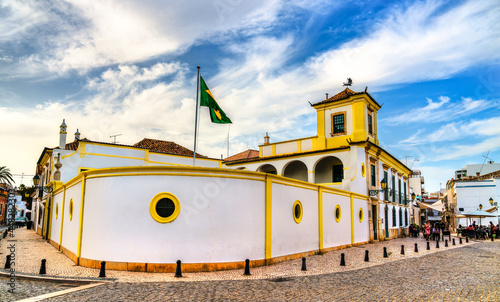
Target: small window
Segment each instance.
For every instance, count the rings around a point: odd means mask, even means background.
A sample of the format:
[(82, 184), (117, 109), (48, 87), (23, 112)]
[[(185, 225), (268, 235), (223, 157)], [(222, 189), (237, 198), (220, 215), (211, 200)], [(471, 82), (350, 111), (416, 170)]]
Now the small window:
[(376, 185), (376, 170), (375, 165), (371, 164), (371, 184), (374, 188)]
[(339, 205), (337, 204), (335, 208), (335, 218), (336, 222), (340, 222), (341, 216), (341, 209)]
[(459, 208), (459, 211), (462, 212), (464, 211), (464, 208)]
[(403, 221), (402, 208), (399, 208), (399, 225), (400, 227), (404, 226), (403, 223)]
[(392, 221), (392, 226), (395, 227), (396, 227), (396, 209), (393, 205), (392, 216), (393, 220)]
[(340, 114), (332, 115), (332, 135), (345, 133), (345, 114), (343, 113)]
[(361, 224), (363, 221), (363, 210), (364, 209), (360, 208), (358, 214), (359, 220)]
[(301, 202), (298, 200), (296, 200), (293, 205), (293, 215), (294, 221), (298, 224), (300, 223), (303, 215), (303, 210)]
[(373, 135), (373, 128), (372, 113), (370, 112), (368, 112), (368, 130), (369, 134)]
[(73, 215), (73, 199), (70, 199), (69, 210), (69, 218), (71, 222)]
[(344, 176), (343, 173), (343, 165), (341, 164), (339, 165), (333, 165), (332, 168), (332, 180), (334, 183), (337, 182), (342, 182)]
[(365, 172), (366, 174), (365, 167), (364, 163), (363, 162), (361, 165), (361, 169), (362, 177), (365, 177)]
[(177, 198), (173, 194), (167, 193), (158, 193), (152, 200), (149, 207), (152, 218), (158, 222), (163, 223), (168, 223), (174, 221), (177, 217), (179, 215), (181, 206)]

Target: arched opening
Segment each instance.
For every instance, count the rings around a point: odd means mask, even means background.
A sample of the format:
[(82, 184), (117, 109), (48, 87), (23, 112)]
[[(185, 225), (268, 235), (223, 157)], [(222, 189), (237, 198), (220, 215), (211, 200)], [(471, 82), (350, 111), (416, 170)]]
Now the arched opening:
[(273, 165), (267, 164), (265, 164), (257, 169), (258, 172), (263, 172), (265, 173), (272, 174), (276, 175), (277, 174), (277, 170), (276, 169)]
[(284, 170), (283, 176), (295, 179), (304, 181), (308, 181), (308, 176), (307, 167), (303, 162), (299, 161), (293, 161), (286, 166)]
[(344, 177), (343, 165), (341, 160), (336, 157), (332, 156), (327, 156), (318, 161), (315, 167), (315, 183), (334, 183), (341, 182)]

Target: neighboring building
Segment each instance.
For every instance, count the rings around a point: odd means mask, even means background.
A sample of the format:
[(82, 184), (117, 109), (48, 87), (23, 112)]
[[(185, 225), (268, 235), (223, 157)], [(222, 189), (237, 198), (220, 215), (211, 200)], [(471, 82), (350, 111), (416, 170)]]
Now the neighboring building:
[[(465, 179), (452, 179), (447, 182), (447, 199), (449, 203), (450, 209), (454, 210), (454, 216), (471, 212), (482, 208), (483, 211), (499, 214), (498, 207), (494, 206), (490, 204), (490, 199), (498, 204), (500, 197), (500, 168), (499, 170), (479, 176), (473, 177), (468, 177)], [(487, 217), (485, 218), (473, 218), (476, 222), (476, 224), (488, 225), (491, 220), (495, 225), (499, 223), (498, 217)], [(455, 218), (455, 226), (461, 225), (464, 226), (470, 224), (471, 219), (463, 218)]]
[(1, 184), (3, 185), (0, 185), (0, 225), (6, 224), (6, 219), (8, 200), (8, 192), (5, 185)]
[(500, 163), (494, 163), (494, 161), (488, 161), (483, 164), (470, 164), (465, 166), (465, 168), (455, 171), (455, 179), (459, 180), (462, 179), (474, 177), (483, 175), (500, 170)]
[(410, 174), (409, 181), (409, 186), (411, 193), (415, 194), (415, 200), (411, 204), (411, 223), (415, 223), (418, 225), (422, 225), (420, 213), (422, 209), (421, 209), (416, 201), (420, 201), (422, 197), (425, 192), (424, 186), (425, 182), (420, 170), (415, 170)]
[[(37, 219), (37, 231), (78, 265), (97, 268), (103, 259), (109, 269), (157, 272), (174, 272), (177, 259), (183, 262), (183, 271), (198, 271), (243, 268), (245, 259), (250, 259), (252, 266), (265, 265), (316, 253), (398, 236), (409, 224), (409, 194), (408, 181), (411, 170), (377, 144), (377, 112), (381, 106), (367, 93), (346, 89), (333, 97), (315, 104), (318, 120), (318, 134), (313, 137), (271, 144), (267, 135), (265, 143), (256, 150), (246, 150), (223, 161), (198, 155), (193, 168), (193, 152), (172, 142), (145, 139), (131, 146), (81, 140), (77, 131), (74, 142), (66, 144), (66, 123), (61, 124), (59, 147), (44, 149), (36, 166), (41, 184), (54, 190), (49, 193), (38, 191), (34, 208)], [(380, 190), (382, 183), (387, 184), (387, 190)]]

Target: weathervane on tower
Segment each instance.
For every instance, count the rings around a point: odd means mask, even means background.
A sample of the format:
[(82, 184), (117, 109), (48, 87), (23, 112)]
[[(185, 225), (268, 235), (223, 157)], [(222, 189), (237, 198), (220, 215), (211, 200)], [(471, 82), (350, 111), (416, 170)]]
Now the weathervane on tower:
[(352, 84), (352, 79), (351, 78), (347, 78), (347, 82), (346, 84), (344, 81), (343, 86), (351, 86)]

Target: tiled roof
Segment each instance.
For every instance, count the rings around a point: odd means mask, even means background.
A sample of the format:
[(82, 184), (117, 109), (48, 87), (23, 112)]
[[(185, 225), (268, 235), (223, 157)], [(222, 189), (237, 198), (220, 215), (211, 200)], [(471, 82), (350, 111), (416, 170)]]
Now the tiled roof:
[(321, 104), (325, 104), (329, 103), (346, 99), (354, 95), (358, 95), (365, 94), (376, 104), (380, 107), (381, 107), (366, 91), (360, 92), (356, 92), (346, 87), (344, 90), (329, 98), (325, 100), (312, 104), (312, 106), (320, 105)]
[(228, 161), (242, 160), (243, 159), (254, 158), (259, 157), (259, 151), (251, 149), (249, 149), (247, 150), (236, 154), (224, 159), (225, 162)]
[[(137, 143), (133, 145), (133, 147), (146, 148), (153, 152), (178, 155), (189, 156), (193, 156), (193, 151), (186, 148), (173, 142), (153, 139), (144, 138), (144, 139)], [(209, 157), (196, 153), (196, 156), (200, 158), (207, 158)]]
[[(85, 142), (116, 146), (132, 147), (144, 149), (148, 149), (152, 152), (168, 154), (186, 156), (193, 156), (193, 151), (186, 148), (173, 142), (145, 138), (132, 146), (120, 144), (104, 142), (92, 141), (85, 138), (80, 140), (79, 140), (66, 144), (66, 150), (77, 150), (79, 145), (79, 141)], [(201, 155), (197, 153), (196, 156), (199, 158), (208, 158), (207, 156)]]
[(312, 154), (337, 150), (348, 149), (351, 147), (347, 146), (339, 146), (341, 147), (327, 149), (317, 150), (307, 151), (296, 153), (288, 153), (282, 154), (263, 157), (257, 157), (242, 159), (234, 160), (230, 162), (225, 162), (225, 164), (229, 165), (242, 163), (247, 162), (254, 162), (263, 160), (267, 160), (281, 158), (299, 156)]

